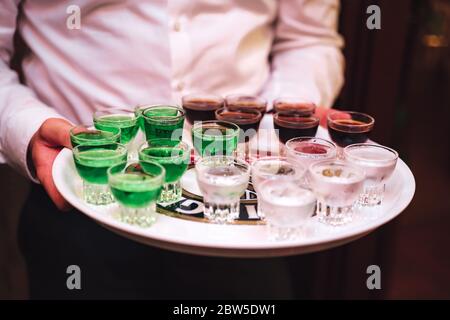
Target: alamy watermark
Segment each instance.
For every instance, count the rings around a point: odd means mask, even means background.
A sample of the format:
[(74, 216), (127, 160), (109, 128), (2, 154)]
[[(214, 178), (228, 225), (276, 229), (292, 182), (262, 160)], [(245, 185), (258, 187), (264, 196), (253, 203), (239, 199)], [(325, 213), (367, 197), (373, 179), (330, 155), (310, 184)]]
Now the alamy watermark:
[(81, 270), (79, 266), (77, 265), (71, 265), (67, 267), (66, 272), (66, 273), (70, 275), (68, 276), (66, 281), (66, 285), (69, 290), (81, 290)]

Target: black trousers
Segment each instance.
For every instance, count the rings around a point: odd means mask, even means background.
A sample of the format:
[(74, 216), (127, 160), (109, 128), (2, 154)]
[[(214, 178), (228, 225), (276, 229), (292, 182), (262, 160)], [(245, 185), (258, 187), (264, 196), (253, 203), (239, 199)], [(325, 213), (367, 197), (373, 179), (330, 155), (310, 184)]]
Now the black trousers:
[[(302, 271), (289, 268), (288, 259), (283, 258), (261, 259), (240, 259), (207, 257), (176, 253), (143, 245), (117, 235), (99, 225), (78, 211), (62, 212), (58, 211), (42, 188), (37, 185), (33, 187), (23, 210), (19, 227), (19, 244), (26, 260), (30, 286), (30, 295), (32, 299), (197, 299), (283, 299), (293, 298), (293, 286), (300, 287), (301, 283), (294, 283), (292, 275)], [(67, 267), (71, 265), (78, 265), (81, 270), (81, 290), (69, 290), (66, 283), (68, 276)]]

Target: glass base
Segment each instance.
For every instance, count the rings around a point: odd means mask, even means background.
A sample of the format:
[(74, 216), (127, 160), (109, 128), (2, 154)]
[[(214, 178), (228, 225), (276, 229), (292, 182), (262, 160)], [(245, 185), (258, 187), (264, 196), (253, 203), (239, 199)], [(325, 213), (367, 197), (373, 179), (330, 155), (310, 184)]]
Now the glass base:
[(265, 219), (265, 215), (266, 216), (263, 209), (263, 206), (259, 200), (257, 203), (257, 214), (260, 219)]
[(142, 208), (133, 208), (127, 207), (120, 205), (121, 214), (120, 219), (123, 222), (128, 224), (135, 225), (145, 228), (150, 227), (156, 220), (156, 216), (155, 205), (154, 203), (149, 206)]
[(209, 219), (211, 222), (220, 224), (229, 223), (235, 219), (239, 217), (239, 201), (229, 204), (217, 204), (209, 202), (205, 200), (204, 205), (204, 213), (205, 217)]
[(353, 217), (353, 211), (354, 205), (348, 206), (336, 207), (332, 207), (323, 202), (319, 201), (318, 200), (316, 212), (318, 216), (319, 221), (328, 225), (337, 226), (341, 225), (346, 224), (352, 221)]
[(269, 233), (269, 239), (272, 241), (281, 241), (294, 240), (299, 239), (302, 235), (302, 228), (300, 227), (283, 227), (274, 225), (270, 223), (267, 224), (267, 225)]
[(107, 184), (93, 184), (83, 181), (83, 197), (86, 202), (90, 204), (99, 205), (106, 205), (114, 202), (115, 201), (113, 197)]
[(364, 189), (363, 193), (360, 195), (358, 204), (361, 206), (370, 206), (368, 207), (374, 206), (381, 205), (383, 198), (383, 197), (385, 190), (385, 184), (381, 184), (383, 185), (371, 186), (366, 186)]
[(180, 181), (178, 181), (174, 183), (167, 183), (163, 185), (160, 197), (159, 198), (158, 203), (165, 204), (170, 204), (179, 201), (182, 195), (182, 191)]

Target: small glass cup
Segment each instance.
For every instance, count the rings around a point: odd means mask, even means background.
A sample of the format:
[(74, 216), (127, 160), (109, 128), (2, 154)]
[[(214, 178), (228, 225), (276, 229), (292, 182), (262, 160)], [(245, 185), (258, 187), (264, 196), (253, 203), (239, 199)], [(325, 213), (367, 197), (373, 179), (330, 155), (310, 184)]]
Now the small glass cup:
[(179, 201), (182, 195), (182, 191), (180, 183), (180, 179), (186, 171), (190, 161), (190, 148), (186, 143), (177, 140), (163, 139), (153, 139), (155, 140), (150, 140), (139, 147), (139, 159), (153, 161), (158, 163), (164, 167), (166, 171), (165, 181), (158, 202), (164, 204), (170, 204)]
[(306, 235), (304, 229), (309, 219), (314, 213), (316, 205), (316, 197), (312, 191), (301, 187), (295, 181), (289, 180), (269, 179), (261, 183), (260, 187), (261, 191), (258, 196), (258, 202), (261, 202), (264, 207), (267, 224), (269, 231), (269, 237), (273, 240), (277, 241), (290, 240), (294, 240)]
[(244, 161), (228, 156), (212, 156), (200, 159), (196, 164), (197, 180), (203, 195), (204, 209), (204, 215), (211, 221), (217, 223), (223, 223), (230, 222), (239, 216), (240, 202), (240, 198), (244, 193), (248, 185), (250, 170), (249, 164)]
[(182, 105), (184, 110), (186, 114), (186, 119), (188, 123), (192, 125), (195, 121), (206, 121), (215, 119), (215, 111), (218, 109), (223, 107), (224, 103), (224, 99), (220, 96), (209, 94), (201, 94), (198, 93), (186, 95), (182, 97)]
[(216, 111), (216, 119), (222, 121), (227, 121), (235, 124), (239, 126), (240, 130), (240, 134), (239, 135), (237, 156), (248, 161), (250, 157), (249, 142), (257, 133), (262, 116), (261, 112), (256, 110), (237, 110), (229, 110), (226, 108), (221, 108)]
[(300, 116), (304, 116), (308, 117), (313, 115), (316, 109), (316, 105), (313, 103), (297, 97), (281, 97), (273, 100), (273, 108), (275, 112), (287, 112), (295, 114)]
[(288, 112), (276, 112), (273, 117), (275, 131), (281, 143), (285, 144), (289, 140), (296, 137), (314, 137), (317, 132), (320, 120), (314, 116), (305, 117), (307, 116), (301, 116)]
[(249, 95), (237, 94), (234, 94), (226, 96), (225, 101), (225, 107), (229, 110), (256, 110), (264, 114), (267, 108), (267, 101), (263, 98), (257, 96)]
[(284, 157), (269, 157), (261, 157), (253, 162), (251, 168), (251, 181), (253, 188), (256, 192), (258, 197), (257, 208), (258, 217), (265, 218), (265, 211), (263, 203), (259, 199), (262, 191), (261, 186), (262, 183), (268, 180), (276, 180), (281, 183), (284, 181), (291, 181), (300, 182), (306, 170), (303, 166), (296, 166), (291, 163)]
[(363, 143), (367, 141), (372, 130), (375, 122), (374, 118), (364, 113), (349, 111), (336, 111), (328, 113), (327, 122), (328, 131), (332, 141), (341, 148), (343, 148), (349, 145), (359, 143)]
[(142, 110), (142, 116), (144, 120), (144, 124), (146, 139), (148, 141), (153, 139), (164, 138), (174, 140), (179, 140), (181, 141), (185, 116), (185, 112), (180, 107), (173, 105), (154, 105)]
[(165, 170), (162, 166), (155, 162), (142, 160), (140, 163), (133, 163), (127, 166), (127, 162), (122, 162), (113, 166), (108, 169), (108, 181), (112, 194), (120, 206), (121, 212), (121, 221), (126, 223), (143, 227), (150, 227), (156, 220), (156, 202), (160, 194), (165, 174)]
[(203, 121), (201, 122), (196, 122), (192, 128), (192, 137), (193, 145), (198, 154), (202, 156), (227, 155), (233, 155), (237, 147), (240, 130), (238, 126), (230, 122), (224, 121)]
[[(336, 158), (337, 153), (335, 144), (328, 140), (314, 137), (301, 137), (288, 140), (285, 145), (287, 160), (295, 165), (299, 165), (307, 169), (311, 164), (323, 160), (331, 160)], [(302, 185), (308, 187), (309, 185), (309, 181), (308, 174), (305, 174), (303, 178)]]
[(374, 206), (381, 205), (385, 190), (386, 180), (388, 180), (394, 171), (398, 157), (398, 153), (393, 149), (380, 145), (366, 143), (362, 144), (355, 144), (347, 146), (344, 150), (344, 156), (346, 161), (351, 164), (359, 167), (365, 172), (366, 176), (363, 193), (359, 196), (359, 204), (363, 206)]
[(109, 144), (97, 145), (79, 145), (72, 149), (76, 169), (78, 173), (83, 180), (83, 198), (88, 203), (96, 205), (105, 205), (114, 202), (114, 200), (108, 186), (107, 169), (115, 164), (126, 161), (127, 157), (127, 149), (124, 145), (116, 143), (107, 143)]
[(86, 145), (101, 145), (109, 143), (118, 143), (120, 140), (120, 136), (121, 132), (120, 128), (113, 128), (107, 131), (95, 129), (93, 125), (77, 125), (70, 129), (70, 136), (71, 144), (73, 148), (81, 144)]
[(312, 164), (309, 169), (310, 184), (318, 199), (317, 206), (317, 214), (321, 222), (335, 226), (345, 224), (351, 222), (353, 218), (354, 207), (362, 190), (365, 177), (365, 172), (358, 167), (340, 161), (332, 160), (324, 160)]
[(135, 115), (134, 112), (126, 109), (116, 108), (107, 108), (96, 111), (94, 114), (94, 127), (100, 130), (115, 132), (113, 131), (117, 128), (121, 129), (120, 143), (127, 145), (133, 140), (137, 133), (138, 129), (138, 119)]

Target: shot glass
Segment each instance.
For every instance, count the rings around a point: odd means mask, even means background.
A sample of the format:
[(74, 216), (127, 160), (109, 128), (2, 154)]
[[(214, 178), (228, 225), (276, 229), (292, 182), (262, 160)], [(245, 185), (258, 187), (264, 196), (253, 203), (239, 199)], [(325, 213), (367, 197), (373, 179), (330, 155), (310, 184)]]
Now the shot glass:
[(284, 112), (277, 112), (273, 115), (273, 119), (275, 131), (281, 143), (285, 144), (289, 140), (296, 137), (314, 137), (317, 132), (320, 120), (314, 116), (302, 116), (288, 112), (282, 111)]
[(347, 162), (360, 168), (365, 171), (366, 177), (364, 184), (364, 188), (359, 198), (359, 204), (362, 206), (374, 206), (381, 205), (385, 191), (386, 182), (390, 177), (395, 169), (398, 157), (398, 153), (393, 149), (380, 145), (364, 143), (366, 144), (355, 144), (347, 146), (344, 150), (344, 157)]
[(314, 163), (309, 168), (310, 184), (318, 200), (317, 205), (317, 214), (321, 222), (335, 226), (345, 224), (351, 222), (353, 218), (354, 207), (358, 200), (360, 194), (362, 190), (365, 177), (365, 173), (359, 167), (335, 160), (326, 160)]
[(224, 121), (201, 121), (194, 124), (192, 128), (192, 137), (193, 145), (198, 154), (203, 157), (205, 156), (226, 155), (233, 155), (237, 147), (240, 130), (238, 126), (230, 122)]
[(192, 125), (194, 122), (201, 121), (215, 120), (215, 111), (220, 108), (224, 107), (224, 99), (220, 96), (209, 94), (203, 94), (198, 93), (186, 95), (182, 97), (182, 106), (186, 114), (186, 119), (188, 123)]
[(268, 180), (276, 180), (280, 183), (285, 183), (282, 181), (289, 181), (300, 182), (306, 170), (303, 166), (296, 166), (291, 163), (284, 157), (262, 157), (253, 162), (251, 168), (251, 181), (253, 188), (256, 192), (258, 197), (257, 208), (258, 217), (265, 218), (265, 210), (263, 202), (259, 201), (262, 189), (261, 187), (262, 183)]
[(105, 205), (114, 202), (114, 200), (108, 186), (108, 182), (107, 169), (112, 166), (127, 160), (127, 149), (124, 145), (116, 143), (108, 143), (110, 144), (96, 145), (79, 145), (72, 150), (76, 169), (78, 173), (83, 180), (83, 198), (88, 203), (96, 205)]
[(239, 216), (240, 198), (244, 193), (248, 185), (250, 170), (248, 163), (230, 156), (211, 156), (200, 159), (196, 164), (197, 180), (203, 195), (204, 209), (204, 215), (213, 222), (218, 223), (223, 223), (230, 222)]
[(145, 133), (147, 141), (154, 139), (163, 138), (175, 140), (181, 140), (182, 137), (185, 114), (184, 110), (174, 105), (154, 105), (142, 110), (142, 115), (144, 122)]
[(216, 119), (222, 121), (227, 121), (236, 124), (240, 129), (237, 151), (237, 156), (248, 161), (250, 157), (249, 144), (250, 140), (256, 135), (259, 128), (259, 125), (262, 118), (262, 112), (255, 110), (247, 110), (243, 109), (229, 110), (226, 108), (221, 108), (215, 111)]
[(263, 98), (257, 96), (249, 95), (237, 94), (234, 94), (226, 96), (225, 101), (225, 107), (229, 110), (256, 110), (264, 114), (267, 109), (267, 101)]
[(267, 225), (269, 232), (269, 237), (273, 240), (277, 241), (290, 240), (294, 240), (306, 235), (304, 229), (309, 219), (314, 213), (316, 202), (316, 197), (312, 191), (301, 187), (293, 181), (289, 181), (276, 179), (269, 179), (261, 183), (260, 187), (261, 191), (258, 197), (258, 201), (262, 203), (264, 207)]
[[(337, 154), (336, 147), (334, 143), (325, 139), (313, 137), (301, 137), (288, 140), (285, 145), (286, 155), (288, 161), (295, 165), (305, 168), (309, 168), (310, 165), (321, 160), (331, 160), (335, 159)], [(307, 172), (303, 177), (302, 183), (304, 187), (309, 187), (309, 180)]]
[(119, 163), (113, 166), (108, 169), (108, 181), (112, 194), (120, 206), (121, 213), (120, 218), (122, 222), (143, 227), (150, 227), (156, 220), (156, 202), (160, 194), (164, 180), (165, 170), (162, 166), (155, 162), (147, 161), (144, 160), (139, 163), (133, 163), (127, 166), (126, 162)]
[(139, 159), (145, 161), (151, 161), (156, 162), (163, 166), (166, 172), (165, 179), (160, 196), (158, 200), (158, 203), (168, 204), (176, 202), (181, 199), (182, 191), (180, 181), (181, 178), (186, 171), (190, 161), (190, 148), (186, 143), (177, 140), (163, 139), (153, 139), (142, 145), (139, 149)]
[(315, 112), (316, 106), (313, 102), (307, 101), (301, 98), (295, 97), (281, 97), (273, 100), (273, 108), (275, 112), (287, 112), (306, 117), (312, 116)]
[(349, 111), (335, 111), (328, 114), (327, 119), (327, 123), (328, 131), (332, 141), (339, 147), (343, 148), (349, 145), (359, 143), (363, 143), (367, 141), (374, 126), (375, 120), (373, 117), (364, 113)]
[(138, 119), (133, 112), (126, 109), (116, 108), (106, 108), (96, 111), (94, 114), (94, 122), (95, 128), (101, 130), (114, 132), (118, 127), (121, 130), (120, 143), (126, 145), (130, 143), (136, 135), (138, 130)]
[(71, 128), (70, 132), (70, 136), (71, 144), (73, 148), (81, 144), (86, 145), (101, 145), (111, 143), (118, 143), (120, 140), (120, 136), (121, 132), (120, 128), (113, 128), (107, 131), (95, 129), (93, 124), (91, 125), (78, 125)]

